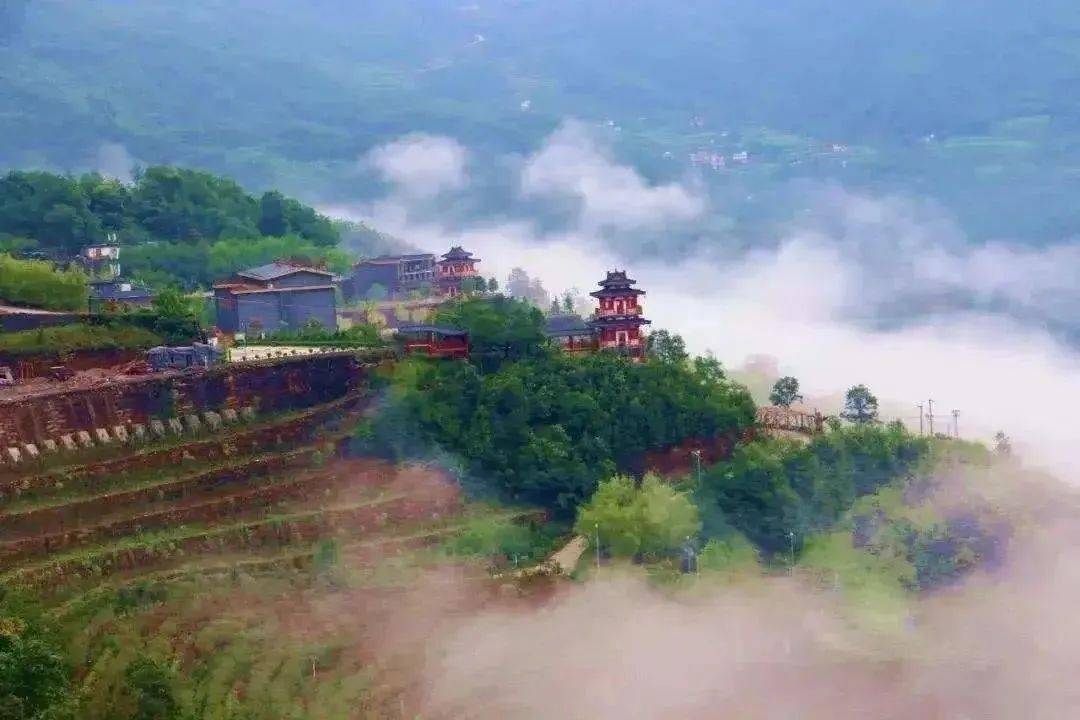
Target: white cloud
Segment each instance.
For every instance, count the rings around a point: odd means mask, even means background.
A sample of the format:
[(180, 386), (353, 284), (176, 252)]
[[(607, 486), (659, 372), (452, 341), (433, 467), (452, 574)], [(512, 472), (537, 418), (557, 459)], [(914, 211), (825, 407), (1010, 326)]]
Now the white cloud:
[(377, 170), (383, 179), (393, 184), (397, 192), (412, 198), (431, 198), (449, 191), (459, 190), (466, 186), (468, 178), (466, 168), (469, 153), (457, 141), (445, 137), (422, 134), (414, 134), (376, 148), (368, 154), (365, 161)]
[(528, 159), (521, 178), (522, 193), (528, 197), (568, 197), (580, 202), (581, 221), (586, 227), (595, 228), (630, 229), (660, 227), (667, 223), (686, 221), (700, 216), (706, 207), (703, 200), (679, 184), (649, 185), (633, 168), (616, 163), (607, 149), (580, 122), (567, 122), (547, 139), (542, 148)]
[[(626, 262), (607, 233), (607, 221), (625, 229), (661, 219), (689, 218), (704, 211), (686, 190), (673, 186), (662, 190), (649, 186), (631, 169), (613, 164), (579, 126), (569, 125), (556, 132), (522, 169), (522, 187), (528, 192), (576, 192), (583, 203), (578, 226), (553, 232), (531, 217), (486, 217), (457, 226), (416, 219), (414, 196), (397, 196), (357, 209), (328, 208), (332, 214), (350, 214), (433, 252), (460, 244), (482, 257), (481, 272), (504, 280), (512, 267), (522, 266), (554, 292), (574, 287), (590, 290), (609, 268), (626, 268), (647, 292), (644, 307), (655, 325), (681, 332), (695, 351), (713, 350), (728, 366), (739, 366), (750, 353), (776, 355), (784, 371), (796, 374), (811, 394), (833, 396), (854, 384), (865, 383), (884, 401), (892, 400), (915, 415), (914, 403), (933, 397), (943, 413), (960, 408), (963, 434), (987, 438), (999, 428), (1009, 432), (1028, 459), (1080, 480), (1080, 456), (1076, 453), (1069, 398), (1080, 397), (1080, 355), (1035, 323), (1023, 323), (989, 305), (998, 301), (1065, 318), (1080, 299), (1071, 279), (1080, 276), (1080, 249), (1069, 243), (1038, 250), (1004, 244), (971, 245), (948, 216), (928, 205), (900, 198), (859, 196), (833, 188), (820, 196), (806, 221), (791, 227), (775, 247), (734, 256), (712, 247), (680, 262)], [(919, 309), (927, 296), (944, 291), (964, 293), (975, 301), (958, 313), (955, 304)], [(875, 328), (873, 320), (898, 308), (902, 322)]]

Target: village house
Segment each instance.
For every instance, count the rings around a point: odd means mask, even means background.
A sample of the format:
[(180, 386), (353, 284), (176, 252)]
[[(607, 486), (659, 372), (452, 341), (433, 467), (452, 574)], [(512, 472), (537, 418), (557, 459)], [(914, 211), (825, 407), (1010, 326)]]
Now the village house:
[(434, 291), (436, 267), (435, 255), (431, 253), (414, 254), (378, 257), (360, 261), (355, 264), (351, 273), (341, 284), (342, 296), (348, 302), (365, 299), (374, 301), (395, 300), (408, 298), (411, 294), (428, 290)]
[(81, 267), (92, 277), (107, 280), (116, 279), (121, 273), (120, 258), (120, 246), (113, 244), (107, 245), (93, 245), (82, 248), (75, 262)]
[(279, 261), (237, 273), (232, 279), (213, 285), (218, 327), (226, 333), (271, 333), (283, 330), (297, 330), (314, 321), (330, 330), (336, 329), (336, 307), (334, 275), (325, 269), (289, 262)]
[(109, 280), (91, 280), (89, 284), (88, 309), (91, 313), (115, 312), (127, 309), (147, 308), (153, 305), (154, 293), (149, 288), (127, 281), (116, 279)]

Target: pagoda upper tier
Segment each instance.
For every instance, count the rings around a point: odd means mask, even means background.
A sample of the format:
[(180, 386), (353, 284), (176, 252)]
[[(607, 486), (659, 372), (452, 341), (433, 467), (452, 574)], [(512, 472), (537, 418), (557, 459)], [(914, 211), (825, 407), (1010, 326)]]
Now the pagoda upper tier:
[(460, 294), (462, 279), (477, 277), (476, 263), (480, 260), (459, 246), (453, 246), (436, 264), (436, 281), (443, 295), (454, 296)]
[(652, 323), (643, 316), (639, 298), (646, 293), (634, 287), (636, 281), (627, 277), (626, 271), (608, 271), (604, 280), (598, 283), (602, 288), (589, 294), (598, 300), (598, 309), (588, 323), (598, 336), (598, 347), (617, 350), (639, 358), (643, 355), (644, 346), (641, 326)]

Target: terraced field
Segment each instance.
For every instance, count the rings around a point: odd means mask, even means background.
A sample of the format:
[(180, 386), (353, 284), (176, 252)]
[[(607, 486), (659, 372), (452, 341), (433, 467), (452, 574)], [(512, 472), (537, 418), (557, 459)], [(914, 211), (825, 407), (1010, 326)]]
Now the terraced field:
[(447, 549), (450, 540), (480, 523), (513, 524), (523, 513), (463, 503), (457, 484), (441, 469), (418, 466), (397, 467), (380, 460), (347, 456), (346, 441), (366, 405), (355, 397), (313, 410), (243, 426), (226, 435), (171, 443), (108, 459), (96, 457), (0, 479), (0, 586), (38, 597), (66, 642), (78, 682), (81, 719), (128, 717), (140, 700), (132, 691), (131, 668), (146, 662), (162, 672), (178, 706), (200, 719), (413, 717), (426, 638), (449, 625), (445, 621), (500, 598), (484, 561), (456, 556)]

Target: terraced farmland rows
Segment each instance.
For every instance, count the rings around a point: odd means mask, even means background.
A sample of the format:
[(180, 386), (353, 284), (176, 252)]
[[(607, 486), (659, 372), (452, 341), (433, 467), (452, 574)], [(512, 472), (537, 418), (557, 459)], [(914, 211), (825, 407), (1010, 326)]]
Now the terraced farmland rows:
[(52, 622), (64, 632), (81, 703), (80, 718), (112, 720), (115, 708), (130, 702), (126, 672), (137, 659), (153, 656), (177, 670), (172, 686), (194, 717), (229, 719), (332, 718), (407, 717), (428, 632), (497, 595), (484, 561), (457, 558), (445, 542), (479, 523), (503, 522), (530, 514), (463, 503), (458, 486), (444, 470), (421, 466), (396, 466), (377, 459), (348, 457), (341, 449), (366, 404), (355, 399), (235, 430), (230, 436), (149, 449), (123, 457), (0, 478), (0, 587), (30, 591), (46, 604)]

